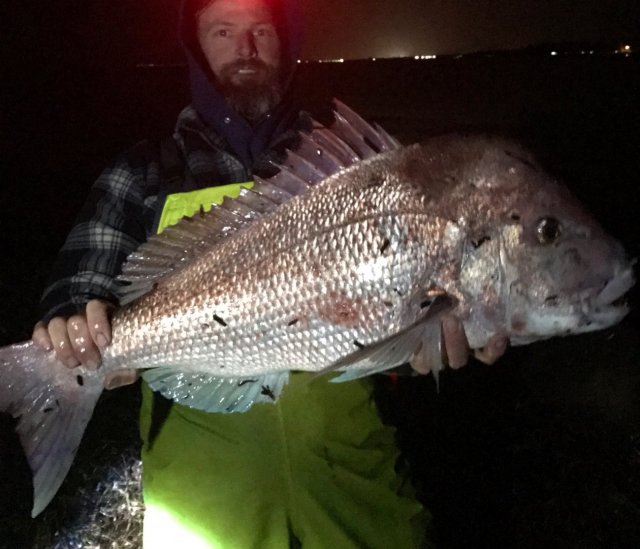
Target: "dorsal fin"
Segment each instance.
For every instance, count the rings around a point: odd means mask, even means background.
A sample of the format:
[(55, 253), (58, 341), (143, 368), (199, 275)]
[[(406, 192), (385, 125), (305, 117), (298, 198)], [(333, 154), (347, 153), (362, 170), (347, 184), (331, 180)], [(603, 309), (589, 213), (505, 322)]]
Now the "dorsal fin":
[(401, 144), (379, 127), (371, 125), (341, 102), (334, 99), (335, 111), (335, 122), (329, 130), (314, 120), (312, 132), (300, 135), (299, 143), (295, 151), (287, 150), (285, 159), (279, 164), (273, 164), (280, 171), (272, 177), (265, 179), (255, 176), (252, 189), (243, 188), (237, 198), (226, 197), (220, 205), (213, 205), (207, 213), (202, 209), (193, 216), (184, 218), (178, 223), (151, 237), (126, 259), (118, 280), (124, 284), (119, 292), (120, 304), (126, 304), (150, 291), (164, 278), (177, 271), (230, 234), (248, 225), (266, 213), (273, 211), (296, 195), (304, 193), (307, 189), (343, 169), (380, 153), (399, 148)]

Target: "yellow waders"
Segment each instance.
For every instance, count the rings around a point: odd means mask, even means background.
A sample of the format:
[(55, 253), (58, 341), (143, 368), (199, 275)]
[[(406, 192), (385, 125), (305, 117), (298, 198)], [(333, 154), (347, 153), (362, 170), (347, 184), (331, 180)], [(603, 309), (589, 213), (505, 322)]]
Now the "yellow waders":
[[(372, 400), (369, 379), (331, 385), (325, 377), (312, 380), (310, 374), (294, 373), (277, 404), (257, 404), (246, 413), (230, 414), (206, 413), (173, 404), (149, 450), (149, 433), (151, 422), (152, 391), (144, 385), (141, 418), (144, 499), (147, 507), (144, 528), (144, 549), (178, 548), (183, 549), (217, 548), (230, 549), (288, 549), (294, 535), (306, 549), (391, 548), (395, 549), (420, 547), (427, 526), (428, 515), (395, 473), (394, 466), (398, 453), (394, 443), (394, 430), (381, 423)], [(162, 214), (159, 230), (198, 210), (201, 204), (220, 202), (224, 195), (237, 195), (240, 183), (169, 196)]]

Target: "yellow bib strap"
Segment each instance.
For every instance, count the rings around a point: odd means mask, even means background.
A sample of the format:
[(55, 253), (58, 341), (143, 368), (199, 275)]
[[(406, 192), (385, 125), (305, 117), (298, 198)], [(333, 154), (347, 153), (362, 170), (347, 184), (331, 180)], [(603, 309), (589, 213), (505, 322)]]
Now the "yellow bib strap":
[(171, 194), (166, 197), (165, 203), (161, 214), (157, 231), (159, 234), (165, 228), (175, 224), (185, 216), (193, 215), (199, 210), (201, 206), (208, 212), (211, 208), (211, 204), (220, 204), (227, 197), (236, 198), (239, 194), (242, 187), (251, 188), (254, 184), (252, 180), (247, 182), (238, 183), (206, 188), (188, 192)]

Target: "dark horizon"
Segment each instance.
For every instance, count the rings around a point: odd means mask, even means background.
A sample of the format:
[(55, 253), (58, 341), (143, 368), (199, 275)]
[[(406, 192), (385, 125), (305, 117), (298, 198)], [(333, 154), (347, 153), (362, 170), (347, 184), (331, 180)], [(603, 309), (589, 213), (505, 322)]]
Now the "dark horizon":
[[(583, 42), (618, 41), (630, 43), (637, 42), (639, 37), (640, 5), (632, 0), (566, 0), (559, 2), (544, 0), (533, 2), (529, 0), (483, 0), (472, 2), (443, 2), (439, 0), (401, 0), (390, 7), (388, 2), (380, 0), (352, 0), (346, 3), (335, 0), (301, 0), (308, 29), (305, 56), (326, 58), (409, 57), (416, 55), (454, 55), (486, 50), (510, 50), (546, 42)], [(331, 41), (327, 40), (326, 28), (332, 28)]]

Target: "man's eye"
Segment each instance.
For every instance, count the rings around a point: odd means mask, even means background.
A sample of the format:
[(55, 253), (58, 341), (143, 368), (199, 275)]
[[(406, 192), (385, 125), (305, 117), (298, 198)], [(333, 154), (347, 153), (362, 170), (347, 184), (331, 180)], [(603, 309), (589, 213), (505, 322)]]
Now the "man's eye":
[(230, 34), (228, 30), (226, 29), (219, 29), (213, 33), (217, 37), (228, 37)]
[(254, 32), (254, 36), (259, 37), (263, 37), (270, 36), (274, 34), (272, 29), (269, 27), (263, 27), (256, 29)]

